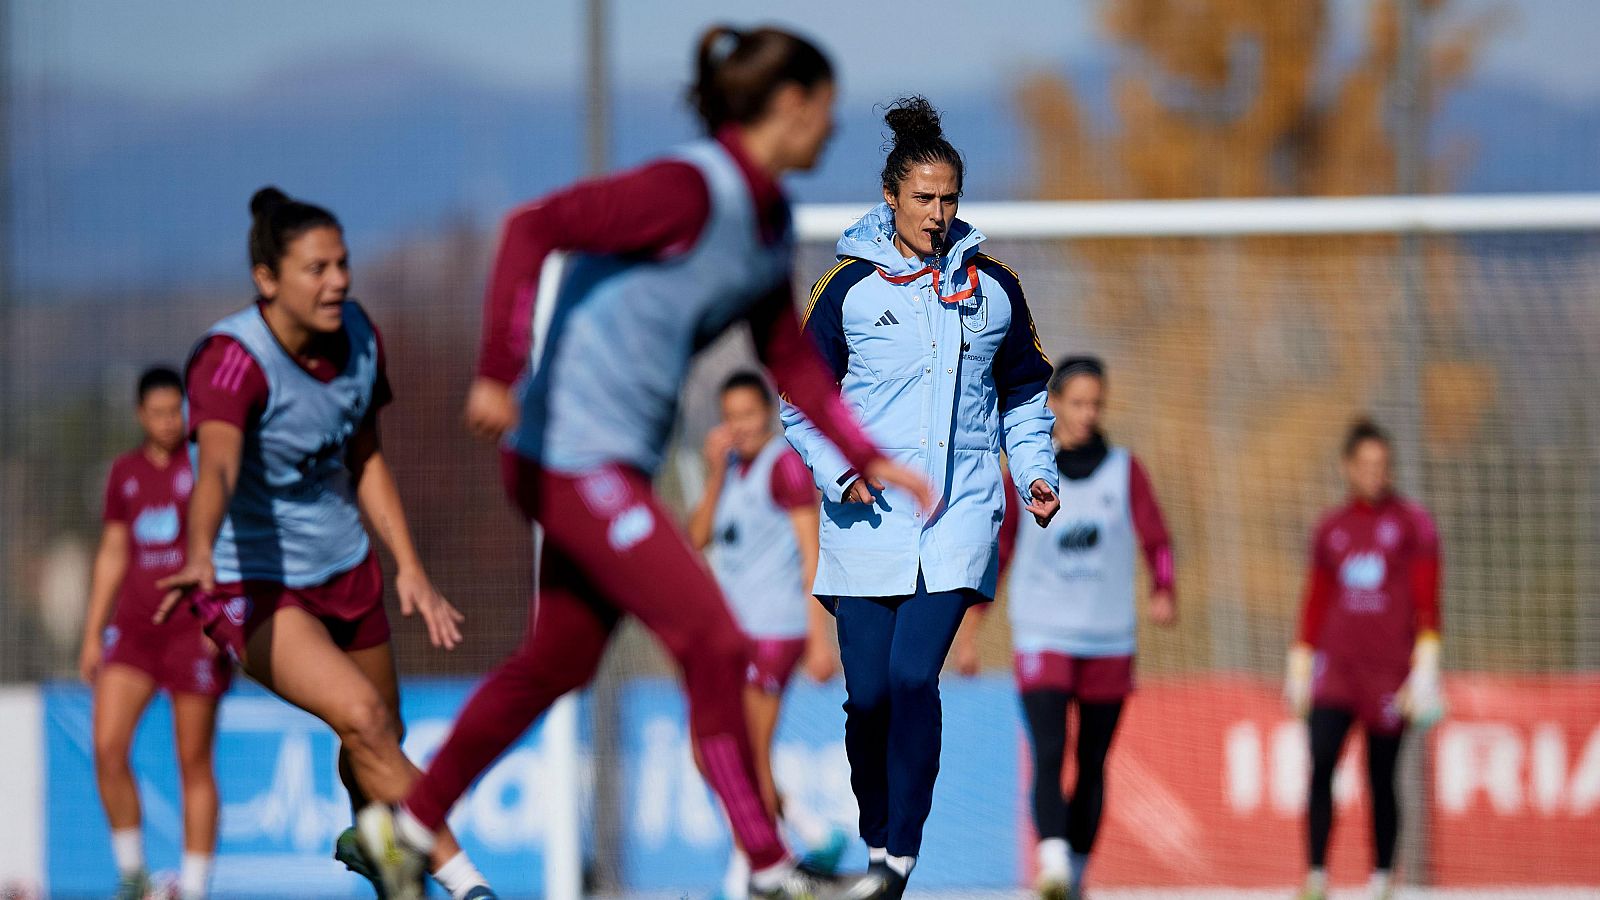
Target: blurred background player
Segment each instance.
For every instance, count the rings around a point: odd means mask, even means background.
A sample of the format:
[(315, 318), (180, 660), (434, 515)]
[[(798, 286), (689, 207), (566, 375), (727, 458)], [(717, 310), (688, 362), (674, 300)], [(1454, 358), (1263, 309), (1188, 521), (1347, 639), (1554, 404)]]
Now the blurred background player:
[[(1049, 395), (1062, 511), (1044, 531), (1020, 527), (1015, 504), (1009, 504), (1000, 539), (1002, 566), (1009, 562), (1009, 609), (1017, 679), (1033, 753), (1032, 808), (1038, 844), (1038, 892), (1044, 900), (1079, 899), (1104, 808), (1106, 761), (1124, 703), (1133, 689), (1133, 657), (1136, 646), (1136, 562), (1141, 550), (1153, 581), (1148, 610), (1151, 621), (1165, 627), (1175, 622), (1175, 573), (1170, 538), (1147, 473), (1129, 449), (1109, 444), (1100, 428), (1106, 395), (1105, 368), (1098, 358), (1080, 356), (1064, 359), (1052, 373)], [(1068, 742), (1068, 710), (1075, 700), (1077, 708), (1076, 774), (1072, 792), (1063, 794), (1062, 773)], [(961, 636), (964, 656), (971, 656), (977, 617)]]
[(1312, 766), (1308, 805), (1309, 871), (1301, 898), (1322, 900), (1327, 894), (1326, 853), (1333, 825), (1332, 778), (1347, 732), (1356, 720), (1365, 729), (1375, 862), (1370, 891), (1374, 900), (1386, 900), (1392, 895), (1391, 874), (1399, 824), (1395, 784), (1396, 765), (1406, 722), (1429, 726), (1443, 714), (1439, 663), (1440, 542), (1431, 517), (1421, 505), (1397, 495), (1392, 484), (1392, 444), (1385, 431), (1365, 419), (1352, 425), (1343, 443), (1343, 473), (1349, 489), (1348, 502), (1324, 516), (1315, 530), (1297, 643), (1290, 649), (1286, 694), (1296, 716), (1308, 716)]
[[(805, 658), (807, 673), (818, 682), (829, 679), (838, 665), (825, 609), (811, 597), (817, 563), (819, 515), (817, 495), (808, 469), (776, 428), (776, 400), (761, 374), (745, 371), (729, 376), (720, 390), (722, 422), (708, 434), (705, 444), (707, 488), (691, 515), (687, 531), (695, 549), (710, 550), (711, 567), (739, 625), (751, 642), (752, 658), (744, 691), (756, 773), (766, 807), (792, 828), (808, 850), (804, 863), (816, 872), (835, 871), (849, 839), (841, 829), (829, 827), (793, 798), (780, 796), (771, 769), (771, 750), (784, 691), (796, 666)], [(748, 861), (735, 847), (721, 893), (728, 900), (739, 900), (748, 894)]]
[[(805, 323), (845, 397), (862, 412), (868, 430), (941, 489), (941, 504), (932, 516), (859, 470), (791, 406), (784, 409), (785, 434), (806, 462), (824, 496), (817, 589), (835, 613), (847, 692), (846, 745), (862, 835), (881, 894), (898, 898), (916, 864), (938, 774), (942, 728), (939, 674), (967, 607), (993, 598), (997, 576), (996, 539), (1007, 492), (1015, 489), (1042, 526), (1058, 509), (1045, 394), (1051, 367), (1042, 350), (1018, 278), (1010, 268), (978, 251), (985, 235), (956, 215), (965, 175), (964, 160), (943, 134), (939, 114), (925, 98), (913, 95), (893, 103), (884, 118), (894, 137), (880, 176), (882, 202), (846, 230), (836, 245), (839, 262), (816, 283)], [(1004, 447), (1015, 469), (1014, 487), (1000, 477), (999, 454)]]
[[(447, 739), (397, 813), (376, 804), (363, 814), (363, 836), (385, 864), (385, 879), (395, 897), (415, 897), (414, 865), (467, 787), (558, 698), (591, 680), (620, 617), (631, 614), (655, 634), (681, 669), (693, 742), (738, 843), (751, 862), (751, 893), (767, 897), (812, 897), (824, 887), (790, 858), (758, 785), (741, 688), (749, 660), (745, 640), (716, 584), (652, 490), (651, 476), (660, 467), (686, 372), (695, 354), (732, 325), (748, 323), (759, 356), (778, 384), (863, 473), (907, 491), (909, 501), (931, 502), (924, 477), (884, 459), (840, 402), (833, 380), (800, 329), (791, 295), (792, 229), (780, 175), (814, 167), (832, 131), (835, 88), (831, 62), (809, 41), (778, 29), (739, 30), (717, 25), (699, 40), (692, 99), (709, 135), (643, 167), (559, 191), (510, 215), (490, 278), (478, 378), (469, 392), (467, 418), (472, 429), (491, 437), (511, 433), (504, 466), (510, 497), (538, 528), (537, 590), (523, 643), (474, 692)], [(520, 379), (520, 407), (508, 385)]]
[[(259, 301), (213, 325), (194, 350), (186, 376), (197, 471), (190, 507), (188, 561), (161, 585), (170, 589), (158, 619), (174, 607), (183, 591), (198, 590), (192, 601), (211, 637), (238, 659), (244, 671), (278, 696), (329, 723), (340, 739), (339, 773), (357, 810), (371, 799), (393, 801), (403, 796), (417, 772), (401, 751), (399, 695), (379, 563), (361, 519), (365, 514), (396, 561), (395, 587), (403, 614), (421, 613), (434, 646), (454, 648), (462, 616), (433, 587), (415, 550), (394, 479), (381, 450), (377, 412), (392, 400), (379, 333), (360, 306), (347, 298), (351, 282), (342, 228), (330, 212), (267, 187), (252, 197), (249, 254)], [(434, 875), (456, 900), (493, 897), (474, 865), (446, 834), (434, 855)], [(334, 855), (354, 870), (373, 878), (351, 831), (340, 836)]]
[(80, 676), (93, 687), (93, 744), (99, 792), (110, 825), (113, 855), (120, 875), (119, 898), (143, 898), (150, 886), (142, 847), (140, 799), (128, 756), (139, 720), (158, 688), (171, 697), (183, 810), (183, 848), (178, 887), (183, 900), (205, 897), (215, 848), (219, 802), (212, 764), (217, 704), (231, 680), (231, 665), (204, 634), (198, 618), (184, 613), (158, 625), (151, 621), (163, 597), (156, 582), (183, 567), (186, 508), (194, 480), (184, 444), (183, 383), (176, 371), (155, 367), (141, 374), (137, 390), (137, 419), (145, 437), (140, 447), (114, 460), (105, 491), (102, 534), (93, 572), (79, 665)]

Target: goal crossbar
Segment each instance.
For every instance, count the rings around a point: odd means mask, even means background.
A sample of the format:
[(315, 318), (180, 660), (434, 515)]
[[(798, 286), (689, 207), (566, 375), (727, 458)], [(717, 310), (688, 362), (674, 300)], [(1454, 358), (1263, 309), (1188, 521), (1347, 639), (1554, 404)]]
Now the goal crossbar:
[[(1000, 239), (1046, 239), (1142, 237), (1232, 237), (1256, 235), (1333, 235), (1338, 234), (1581, 231), (1600, 229), (1600, 193), (1547, 193), (1238, 199), (1111, 201), (1041, 201), (962, 204), (961, 217), (978, 225), (990, 237)], [(797, 235), (801, 241), (832, 241), (866, 210), (858, 204), (805, 204), (796, 208)]]

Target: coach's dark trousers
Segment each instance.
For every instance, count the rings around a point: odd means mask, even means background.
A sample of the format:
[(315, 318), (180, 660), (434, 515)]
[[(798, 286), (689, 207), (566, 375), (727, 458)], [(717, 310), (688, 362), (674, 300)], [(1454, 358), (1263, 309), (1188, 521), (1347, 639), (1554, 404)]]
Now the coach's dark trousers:
[(860, 811), (860, 834), (869, 847), (881, 847), (894, 856), (917, 856), (938, 771), (942, 723), (938, 676), (967, 606), (982, 599), (975, 591), (927, 592), (919, 574), (917, 593), (903, 597), (836, 597), (835, 609), (847, 695), (846, 748), (851, 767), (851, 783)]

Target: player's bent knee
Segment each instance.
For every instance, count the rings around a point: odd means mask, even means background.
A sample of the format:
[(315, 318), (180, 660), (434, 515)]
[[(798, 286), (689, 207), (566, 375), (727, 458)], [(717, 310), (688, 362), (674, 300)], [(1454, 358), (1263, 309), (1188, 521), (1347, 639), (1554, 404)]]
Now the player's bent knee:
[(378, 752), (382, 748), (389, 745), (397, 745), (399, 741), (399, 724), (388, 706), (375, 696), (351, 702), (340, 712), (339, 721), (331, 723), (338, 734), (345, 749), (354, 754)]
[(748, 662), (750, 647), (744, 636), (731, 624), (725, 626), (714, 624), (698, 629), (685, 640), (672, 642), (671, 652), (687, 672), (694, 668), (719, 669), (732, 668), (742, 672)]

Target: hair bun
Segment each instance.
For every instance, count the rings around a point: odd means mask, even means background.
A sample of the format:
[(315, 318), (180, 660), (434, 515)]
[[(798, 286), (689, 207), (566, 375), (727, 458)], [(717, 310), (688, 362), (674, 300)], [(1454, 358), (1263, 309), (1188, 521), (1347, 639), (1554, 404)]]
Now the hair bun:
[(249, 204), (249, 209), (252, 217), (259, 217), (272, 211), (290, 202), (290, 198), (283, 192), (274, 186), (267, 186), (258, 190), (252, 197)]
[(885, 122), (893, 132), (895, 143), (920, 143), (941, 139), (943, 135), (939, 113), (927, 99), (920, 95), (910, 95), (899, 99), (890, 105), (884, 117)]

